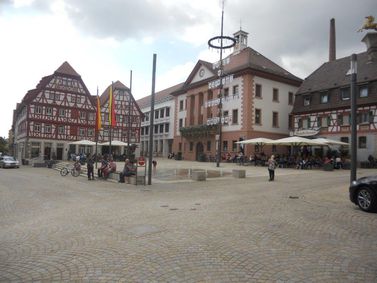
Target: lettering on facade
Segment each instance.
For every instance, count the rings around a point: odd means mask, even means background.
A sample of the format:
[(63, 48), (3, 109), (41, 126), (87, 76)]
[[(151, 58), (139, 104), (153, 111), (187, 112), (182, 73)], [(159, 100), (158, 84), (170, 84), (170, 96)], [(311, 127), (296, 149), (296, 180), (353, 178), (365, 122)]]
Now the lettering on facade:
[[(219, 117), (215, 117), (207, 119), (207, 125), (217, 125), (219, 122)], [(232, 118), (231, 114), (230, 116), (221, 117), (221, 123), (223, 124), (227, 124), (231, 123), (232, 119)]]
[[(220, 79), (218, 79), (214, 81), (208, 83), (208, 88), (211, 89), (218, 88), (220, 85)], [(231, 75), (229, 75), (223, 78), (222, 79), (222, 83), (223, 85), (227, 85), (231, 83), (233, 80), (233, 74)]]

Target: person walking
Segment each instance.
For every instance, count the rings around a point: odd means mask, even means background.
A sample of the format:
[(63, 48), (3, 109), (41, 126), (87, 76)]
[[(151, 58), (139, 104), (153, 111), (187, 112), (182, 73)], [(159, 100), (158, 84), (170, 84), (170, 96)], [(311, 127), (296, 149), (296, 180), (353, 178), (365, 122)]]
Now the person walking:
[(275, 171), (277, 164), (275, 160), (274, 155), (271, 155), (270, 159), (268, 161), (269, 180), (270, 181), (274, 181), (275, 173)]
[(152, 161), (153, 169), (153, 175), (156, 175), (157, 165), (157, 161), (155, 160)]
[(88, 180), (94, 180), (94, 156), (90, 156), (88, 153), (87, 166), (87, 172)]

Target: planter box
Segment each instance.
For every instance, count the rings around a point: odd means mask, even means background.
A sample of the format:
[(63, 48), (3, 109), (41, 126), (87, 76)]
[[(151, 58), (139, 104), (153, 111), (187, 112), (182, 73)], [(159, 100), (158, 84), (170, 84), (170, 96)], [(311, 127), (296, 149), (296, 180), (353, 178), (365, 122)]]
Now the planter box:
[(245, 178), (246, 175), (245, 170), (233, 169), (232, 172), (233, 177), (238, 178)]
[(193, 171), (192, 174), (191, 179), (197, 181), (205, 181), (206, 179), (206, 172), (204, 171)]

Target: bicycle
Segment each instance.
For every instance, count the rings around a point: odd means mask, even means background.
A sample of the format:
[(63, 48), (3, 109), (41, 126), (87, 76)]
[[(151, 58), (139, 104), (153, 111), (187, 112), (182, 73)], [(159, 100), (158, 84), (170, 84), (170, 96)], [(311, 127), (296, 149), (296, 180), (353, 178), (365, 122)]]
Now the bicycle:
[(69, 172), (70, 172), (72, 176), (77, 177), (80, 175), (81, 171), (81, 167), (80, 163), (76, 163), (78, 162), (74, 163), (76, 164), (64, 166), (60, 171), (61, 176), (65, 176), (69, 174)]

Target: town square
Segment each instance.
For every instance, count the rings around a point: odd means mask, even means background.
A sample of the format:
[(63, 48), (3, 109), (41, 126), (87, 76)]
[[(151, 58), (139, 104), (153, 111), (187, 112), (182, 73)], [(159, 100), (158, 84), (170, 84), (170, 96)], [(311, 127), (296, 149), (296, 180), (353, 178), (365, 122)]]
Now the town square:
[(377, 282), (377, 15), (375, 0), (318, 0), (254, 1), (242, 0), (77, 1), (71, 0), (0, 0), (0, 75), (3, 79), (0, 111), (0, 282)]
[[(224, 177), (210, 178), (203, 182), (178, 178), (174, 180), (162, 177), (170, 170), (186, 168), (214, 169), (213, 164), (184, 161), (158, 160), (160, 165), (151, 186), (134, 185), (98, 180), (91, 182), (84, 177), (61, 176), (57, 170), (24, 166), (19, 169), (0, 169), (0, 201), (1, 221), (0, 240), (0, 282), (375, 282), (377, 278), (376, 214), (363, 212), (349, 201), (348, 190), (349, 170), (339, 170), (328, 172), (321, 170), (301, 170), (285, 168), (277, 169), (275, 182), (267, 182), (268, 175), (266, 167), (246, 166), (246, 178), (235, 178), (225, 173), (240, 167), (232, 164), (224, 164)], [(359, 169), (359, 176), (376, 174), (376, 169)]]

